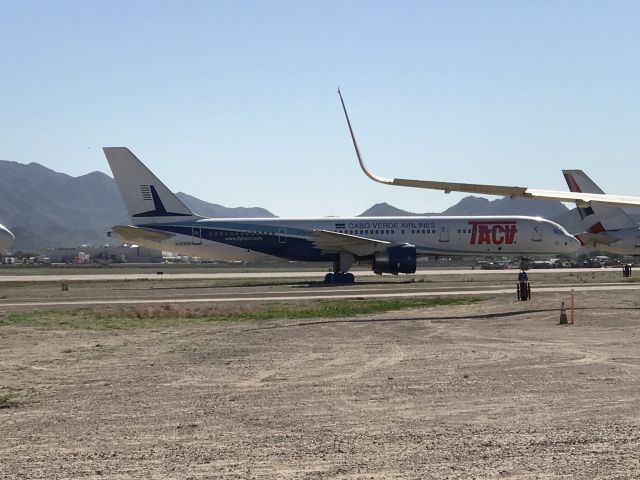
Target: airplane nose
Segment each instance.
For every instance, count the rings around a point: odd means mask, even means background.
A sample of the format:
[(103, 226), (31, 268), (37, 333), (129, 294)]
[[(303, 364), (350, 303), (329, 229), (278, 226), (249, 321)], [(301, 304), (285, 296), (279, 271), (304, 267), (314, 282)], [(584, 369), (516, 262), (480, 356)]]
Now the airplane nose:
[(15, 239), (13, 235), (7, 228), (0, 224), (0, 252), (4, 251), (12, 245)]

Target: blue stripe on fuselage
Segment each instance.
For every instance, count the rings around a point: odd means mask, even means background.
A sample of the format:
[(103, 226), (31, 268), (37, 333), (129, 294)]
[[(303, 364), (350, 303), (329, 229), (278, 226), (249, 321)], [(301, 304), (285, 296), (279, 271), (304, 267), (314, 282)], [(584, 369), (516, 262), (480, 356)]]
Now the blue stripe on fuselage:
[[(200, 239), (246, 249), (290, 260), (307, 261), (332, 261), (338, 258), (336, 254), (323, 254), (309, 239), (287, 236), (286, 232), (291, 229), (285, 229), (284, 233), (280, 234), (279, 228), (259, 226), (242, 225), (246, 230), (238, 229), (236, 224), (221, 224), (219, 229), (195, 223), (176, 225), (163, 225), (153, 224), (140, 226), (148, 228), (179, 234), (192, 237), (194, 228), (201, 231)], [(297, 233), (303, 230), (295, 229)], [(228, 228), (233, 226), (237, 228)]]

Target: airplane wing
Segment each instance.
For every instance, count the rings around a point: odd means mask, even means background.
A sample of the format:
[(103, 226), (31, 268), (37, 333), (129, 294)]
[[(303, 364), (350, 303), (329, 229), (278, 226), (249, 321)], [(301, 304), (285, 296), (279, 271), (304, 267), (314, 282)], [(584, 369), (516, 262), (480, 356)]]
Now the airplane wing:
[(640, 207), (640, 197), (574, 192), (533, 189), (527, 187), (464, 183), (414, 179), (390, 178), (380, 177), (370, 172), (365, 165), (360, 152), (340, 90), (338, 91), (352, 140), (361, 169), (372, 180), (379, 183), (390, 185), (439, 190), (449, 193), (453, 191), (471, 193), (515, 197), (536, 198), (562, 201), (567, 202), (574, 202), (580, 207), (587, 207), (594, 203), (611, 206), (628, 207)]
[(393, 243), (385, 241), (377, 240), (341, 233), (324, 230), (314, 230), (313, 233), (315, 246), (322, 250), (325, 253), (332, 253), (349, 252), (356, 256), (365, 256), (386, 250)]
[(141, 240), (162, 241), (172, 237), (172, 234), (140, 227), (130, 226), (114, 226), (113, 231), (123, 238), (129, 241)]

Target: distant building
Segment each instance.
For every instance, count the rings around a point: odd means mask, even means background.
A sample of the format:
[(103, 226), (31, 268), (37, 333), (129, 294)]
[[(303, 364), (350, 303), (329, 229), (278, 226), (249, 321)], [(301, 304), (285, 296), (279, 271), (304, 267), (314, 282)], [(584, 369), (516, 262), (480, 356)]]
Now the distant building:
[(43, 255), (39, 255), (39, 261), (43, 263), (161, 263), (163, 259), (161, 252), (144, 247), (140, 247), (136, 245), (130, 245), (112, 246), (107, 245), (98, 247), (89, 246), (54, 248), (48, 248)]

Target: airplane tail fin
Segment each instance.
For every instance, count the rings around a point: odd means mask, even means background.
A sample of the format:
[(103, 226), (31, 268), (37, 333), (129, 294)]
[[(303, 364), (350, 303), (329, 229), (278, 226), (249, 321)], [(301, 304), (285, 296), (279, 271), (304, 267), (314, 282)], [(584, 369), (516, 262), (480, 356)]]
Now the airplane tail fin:
[(113, 173), (115, 181), (130, 215), (133, 225), (187, 220), (202, 218), (193, 213), (126, 147), (104, 147), (103, 150)]
[[(595, 204), (585, 208), (577, 207), (587, 232), (593, 234), (598, 234), (604, 231), (612, 231), (627, 228), (637, 228), (638, 224), (626, 213), (620, 207), (611, 207)], [(582, 170), (563, 170), (564, 176), (571, 192), (576, 192), (605, 194)]]

